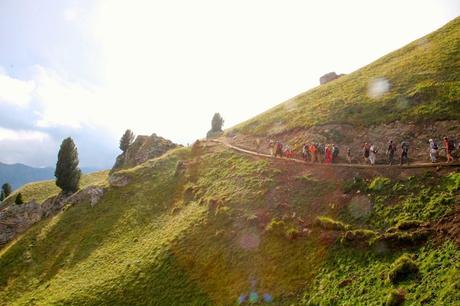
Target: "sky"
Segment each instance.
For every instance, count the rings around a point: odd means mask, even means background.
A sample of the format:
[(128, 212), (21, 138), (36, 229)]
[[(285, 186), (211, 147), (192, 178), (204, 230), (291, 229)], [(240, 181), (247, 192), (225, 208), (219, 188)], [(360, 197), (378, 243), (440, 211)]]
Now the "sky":
[(8, 163), (18, 162), (38, 167), (54, 166), (61, 140), (71, 135), (77, 144), (81, 165), (85, 167), (110, 168), (119, 152), (118, 141), (128, 127), (138, 135), (155, 133), (178, 143), (187, 144), (206, 135), (214, 113), (219, 112), (225, 120), (225, 127), (231, 127), (319, 84), (319, 77), (327, 72), (349, 73), (410, 42), (437, 29), (460, 14), (460, 0), (389, 0), (385, 1), (357, 0), (344, 1), (260, 0), (163, 0), (79, 0), (0, 0), (0, 161)]

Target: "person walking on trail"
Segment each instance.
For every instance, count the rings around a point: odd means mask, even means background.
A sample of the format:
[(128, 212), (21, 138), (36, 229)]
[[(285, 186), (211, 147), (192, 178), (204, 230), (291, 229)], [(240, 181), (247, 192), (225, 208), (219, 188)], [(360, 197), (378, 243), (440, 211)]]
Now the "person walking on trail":
[(337, 145), (333, 144), (332, 147), (332, 161), (334, 164), (337, 160), (339, 153), (339, 149)]
[(275, 152), (274, 156), (277, 157), (277, 156), (282, 157), (283, 157), (283, 144), (282, 146), (281, 142), (277, 141), (275, 145)]
[(275, 142), (271, 139), (269, 139), (269, 144), (268, 144), (270, 152), (270, 155), (273, 156), (274, 156), (275, 152)]
[(318, 143), (320, 144), (316, 144), (317, 150), (317, 159), (320, 163), (324, 162), (325, 158), (325, 145)]
[(407, 142), (403, 141), (401, 144), (401, 151), (402, 149), (400, 160), (400, 165), (402, 166), (405, 160), (406, 161), (408, 165), (409, 163), (408, 152), (409, 148), (409, 144)]
[(368, 143), (367, 142), (365, 143), (364, 144), (362, 148), (363, 152), (364, 162), (367, 164), (369, 161), (370, 151), (370, 147)]
[(325, 157), (324, 162), (327, 163), (332, 163), (332, 149), (330, 145), (326, 145), (325, 148)]
[(369, 146), (369, 157), (368, 157), (371, 164), (371, 165), (375, 165), (376, 159), (376, 155), (378, 151), (375, 145), (374, 144), (371, 144), (370, 148)]
[(309, 161), (310, 159), (309, 148), (308, 144), (304, 143), (306, 144), (303, 144), (302, 149), (302, 156), (304, 160), (305, 161)]
[(388, 160), (389, 165), (392, 165), (394, 160), (394, 156), (396, 151), (396, 147), (392, 140), (390, 140), (387, 150)]
[(261, 143), (260, 139), (258, 138), (255, 139), (256, 152), (259, 152), (260, 147)]
[(429, 151), (432, 164), (437, 162), (438, 154), (438, 145), (432, 140), (434, 139), (429, 139)]
[(293, 152), (290, 146), (288, 145), (286, 145), (284, 151), (284, 156), (288, 158), (292, 158), (293, 156)]
[(347, 155), (347, 160), (350, 165), (352, 162), (352, 158), (351, 149), (349, 146), (347, 149), (347, 153), (346, 157)]
[(454, 160), (452, 155), (452, 151), (453, 151), (455, 147), (453, 141), (449, 140), (448, 137), (444, 137), (444, 148), (446, 153), (447, 163), (449, 162), (453, 162)]
[(311, 156), (311, 162), (316, 162), (317, 160), (317, 151), (318, 151), (316, 146), (315, 144), (311, 144), (309, 147), (309, 151)]

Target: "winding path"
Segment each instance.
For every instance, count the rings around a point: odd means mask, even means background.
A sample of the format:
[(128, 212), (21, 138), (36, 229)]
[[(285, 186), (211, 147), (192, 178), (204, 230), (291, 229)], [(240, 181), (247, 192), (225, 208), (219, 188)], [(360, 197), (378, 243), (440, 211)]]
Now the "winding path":
[(400, 168), (404, 169), (425, 168), (455, 167), (460, 167), (460, 162), (450, 163), (415, 163), (407, 165), (407, 164), (402, 166), (398, 164), (394, 165), (379, 164), (371, 166), (371, 165), (358, 164), (338, 163), (327, 164), (323, 163), (317, 163), (307, 162), (303, 160), (292, 158), (278, 157), (253, 151), (232, 145), (225, 141), (218, 139), (213, 139), (209, 141), (223, 145), (231, 149), (242, 153), (265, 158), (285, 160), (291, 162), (302, 164), (318, 166), (327, 167), (337, 167), (360, 168)]

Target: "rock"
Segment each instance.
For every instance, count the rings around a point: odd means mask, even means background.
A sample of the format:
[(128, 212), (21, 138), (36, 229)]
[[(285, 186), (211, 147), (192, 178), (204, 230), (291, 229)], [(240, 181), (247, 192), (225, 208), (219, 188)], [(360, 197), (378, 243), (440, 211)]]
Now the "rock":
[(140, 164), (150, 159), (158, 157), (162, 155), (168, 151), (175, 148), (179, 146), (179, 145), (172, 142), (155, 134), (150, 135), (152, 136), (138, 135), (133, 143), (127, 150), (127, 151), (117, 157), (115, 164), (112, 169), (112, 172), (121, 169), (130, 168)]
[(6, 208), (0, 212), (0, 245), (5, 244), (14, 238), (18, 234), (23, 232), (27, 229), (33, 224), (41, 220), (43, 213), (42, 207), (34, 201), (19, 205), (12, 205)]
[(91, 206), (93, 207), (97, 204), (104, 194), (104, 189), (100, 187), (91, 186), (79, 191), (71, 196), (65, 200), (65, 204), (70, 204), (72, 205), (80, 203), (87, 201), (89, 201)]
[(104, 193), (103, 188), (91, 186), (70, 195), (62, 194), (46, 199), (41, 205), (34, 201), (19, 205), (9, 205), (0, 212), (0, 246), (5, 244), (12, 240), (19, 234), (25, 231), (34, 224), (45, 218), (50, 217), (67, 208), (73, 205), (89, 201), (91, 206), (96, 205), (102, 197)]
[(114, 187), (123, 187), (129, 184), (130, 180), (128, 176), (124, 175), (121, 173), (114, 173), (110, 175), (108, 180), (110, 185)]
[(345, 74), (340, 74), (338, 75), (334, 72), (330, 72), (320, 77), (320, 85), (322, 85), (332, 81), (339, 78), (340, 77), (344, 75)]

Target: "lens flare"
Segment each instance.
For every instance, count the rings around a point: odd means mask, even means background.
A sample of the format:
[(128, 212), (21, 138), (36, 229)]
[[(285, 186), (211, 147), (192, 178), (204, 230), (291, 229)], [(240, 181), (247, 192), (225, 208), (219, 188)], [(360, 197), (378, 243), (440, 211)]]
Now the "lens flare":
[(368, 197), (364, 195), (355, 195), (351, 200), (347, 208), (350, 214), (355, 218), (359, 218), (368, 216), (371, 213), (372, 209), (372, 204)]
[(272, 296), (270, 294), (266, 293), (263, 295), (263, 300), (268, 303), (271, 303), (273, 300)]
[(371, 80), (368, 85), (368, 96), (372, 98), (376, 99), (381, 97), (390, 90), (390, 82), (384, 78), (378, 78)]
[(258, 297), (259, 298), (257, 293), (255, 292), (251, 292), (249, 296), (249, 302), (251, 303), (255, 303), (258, 301)]

